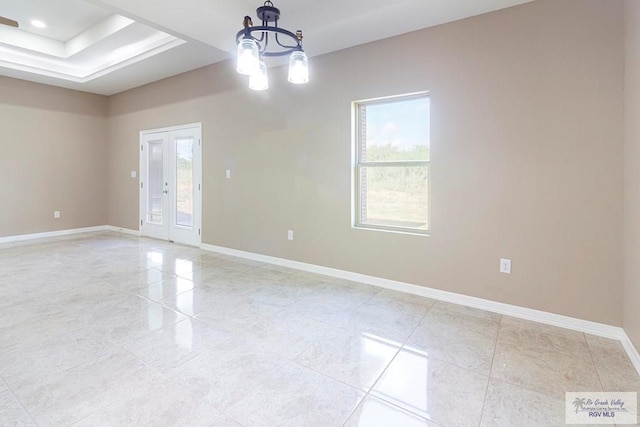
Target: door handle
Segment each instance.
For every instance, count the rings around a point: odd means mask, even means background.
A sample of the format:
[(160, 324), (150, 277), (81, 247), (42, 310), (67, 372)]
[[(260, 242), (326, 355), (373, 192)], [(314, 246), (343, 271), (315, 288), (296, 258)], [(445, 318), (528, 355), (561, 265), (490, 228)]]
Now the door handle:
[(168, 190), (164, 190), (163, 192), (164, 194), (168, 194), (169, 191)]

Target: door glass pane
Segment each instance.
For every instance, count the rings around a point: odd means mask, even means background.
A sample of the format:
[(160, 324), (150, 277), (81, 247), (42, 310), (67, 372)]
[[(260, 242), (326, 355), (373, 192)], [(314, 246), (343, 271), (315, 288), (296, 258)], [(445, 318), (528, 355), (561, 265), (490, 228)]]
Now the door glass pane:
[(148, 151), (149, 155), (148, 164), (148, 189), (147, 212), (147, 222), (158, 224), (163, 224), (163, 210), (162, 206), (163, 186), (163, 148), (162, 141), (153, 141), (148, 143)]
[(176, 208), (176, 226), (193, 227), (193, 198), (194, 194), (193, 181), (193, 138), (183, 139), (176, 138)]

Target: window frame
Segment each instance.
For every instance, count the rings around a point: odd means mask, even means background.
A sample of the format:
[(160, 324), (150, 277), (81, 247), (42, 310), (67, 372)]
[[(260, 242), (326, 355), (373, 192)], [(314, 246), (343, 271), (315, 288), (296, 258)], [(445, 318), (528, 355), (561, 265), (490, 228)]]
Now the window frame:
[[(363, 162), (361, 158), (362, 152), (362, 124), (360, 109), (362, 105), (386, 104), (405, 101), (418, 98), (427, 98), (431, 102), (430, 92), (426, 91), (362, 100), (352, 102), (352, 160), (352, 227), (357, 229), (372, 230), (429, 236), (431, 228), (431, 164), (431, 155), (429, 151), (429, 160), (385, 161)], [(427, 229), (412, 227), (373, 224), (362, 222), (362, 185), (361, 180), (363, 168), (374, 168), (377, 167), (426, 167), (427, 177)]]

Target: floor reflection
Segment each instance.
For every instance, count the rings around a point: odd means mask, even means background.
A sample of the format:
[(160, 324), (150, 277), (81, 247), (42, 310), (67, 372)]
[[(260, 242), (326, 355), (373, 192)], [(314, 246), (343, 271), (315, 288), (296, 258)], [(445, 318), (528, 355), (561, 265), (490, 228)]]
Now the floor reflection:
[(429, 419), (429, 359), (424, 355), (412, 352), (402, 351), (396, 357), (375, 387), (376, 394), (390, 401), (394, 401), (411, 411), (422, 415)]
[(187, 319), (177, 323), (175, 329), (175, 343), (179, 345), (182, 348), (189, 351), (193, 350), (193, 327), (191, 319)]
[(160, 330), (163, 327), (164, 319), (163, 307), (157, 304), (148, 304), (147, 312), (147, 316), (148, 326), (150, 331)]

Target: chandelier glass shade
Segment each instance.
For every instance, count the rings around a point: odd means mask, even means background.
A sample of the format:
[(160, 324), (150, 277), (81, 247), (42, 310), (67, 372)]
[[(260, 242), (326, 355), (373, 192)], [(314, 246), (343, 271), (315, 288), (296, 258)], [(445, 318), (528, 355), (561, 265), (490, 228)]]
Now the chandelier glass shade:
[(291, 54), (289, 62), (288, 81), (295, 84), (306, 84), (309, 80), (308, 63), (308, 59), (304, 51), (300, 50), (301, 51), (295, 51)]
[(249, 88), (256, 90), (264, 90), (268, 88), (268, 73), (264, 58), (269, 57), (289, 56), (288, 81), (294, 84), (303, 84), (309, 82), (308, 58), (302, 47), (302, 31), (298, 30), (294, 33), (278, 26), (278, 22), (280, 18), (280, 10), (274, 7), (272, 2), (268, 0), (262, 6), (258, 7), (256, 13), (261, 22), (260, 26), (254, 26), (251, 17), (245, 16), (243, 22), (243, 28), (236, 34), (237, 50), (237, 73), (250, 76)]
[(260, 91), (268, 89), (268, 70), (266, 65), (264, 61), (259, 61), (259, 66), (258, 71), (250, 75), (249, 80), (249, 88), (253, 90)]
[(246, 37), (239, 42), (237, 52), (238, 56), (237, 61), (237, 72), (244, 75), (251, 75), (258, 72), (260, 59), (259, 51), (259, 47), (256, 41)]

